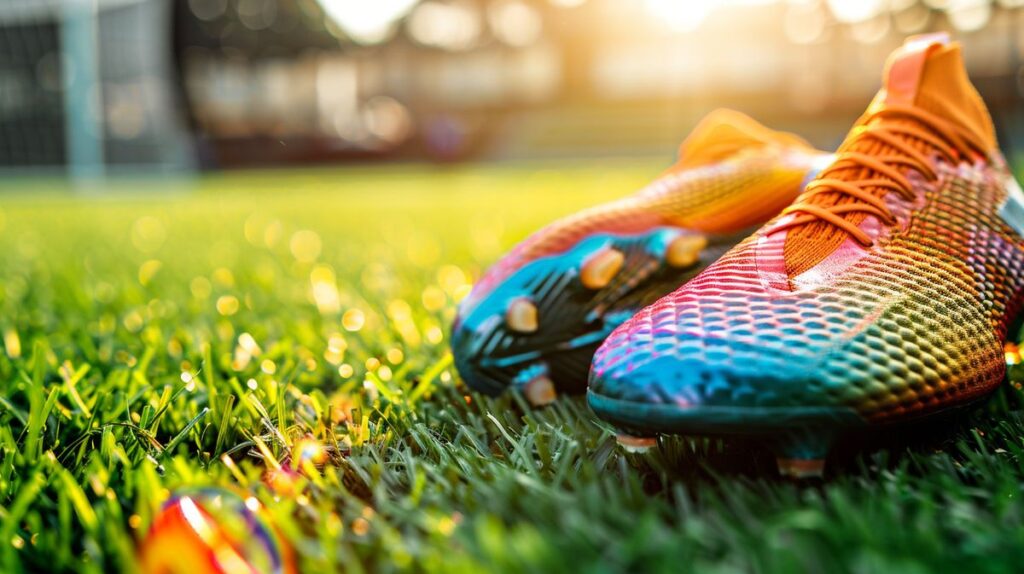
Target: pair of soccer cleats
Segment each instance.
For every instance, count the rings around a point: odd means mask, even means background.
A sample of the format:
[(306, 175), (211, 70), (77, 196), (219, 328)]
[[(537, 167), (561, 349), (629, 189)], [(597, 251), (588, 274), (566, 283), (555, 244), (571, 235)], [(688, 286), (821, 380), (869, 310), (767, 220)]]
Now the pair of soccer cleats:
[(556, 393), (586, 391), (591, 410), (620, 431), (619, 442), (634, 449), (653, 446), (658, 435), (739, 436), (761, 439), (777, 453), (781, 473), (794, 476), (820, 475), (831, 444), (847, 434), (917, 422), (966, 406), (994, 391), (1005, 378), (1004, 342), (1024, 291), (1024, 197), (998, 149), (989, 113), (965, 73), (959, 45), (942, 35), (913, 37), (889, 57), (880, 91), (834, 155), (820, 153), (795, 136), (773, 132), (734, 112), (715, 112), (682, 144), (679, 163), (640, 193), (554, 223), (534, 234), (487, 272), (460, 308), (452, 339), (457, 368), (468, 385), (491, 395), (516, 387), (536, 406), (554, 400)]

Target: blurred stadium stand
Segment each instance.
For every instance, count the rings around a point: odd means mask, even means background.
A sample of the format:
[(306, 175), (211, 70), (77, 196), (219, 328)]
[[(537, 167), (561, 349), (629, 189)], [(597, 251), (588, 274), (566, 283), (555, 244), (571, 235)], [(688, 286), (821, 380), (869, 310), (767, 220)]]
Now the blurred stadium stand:
[[(1024, 138), (1024, 0), (339, 0), (0, 0), (0, 167), (76, 165), (75, 157), (95, 161), (110, 170), (135, 166), (216, 167), (381, 159), (458, 159), (669, 154), (700, 115), (719, 105), (742, 109), (774, 126), (799, 131), (820, 146), (834, 146), (877, 88), (885, 56), (909, 34), (948, 29), (963, 42), (970, 72), (993, 110), (1005, 145), (1018, 149)], [(96, 89), (83, 88), (77, 67), (89, 67), (89, 52), (69, 47), (93, 38)], [(92, 15), (92, 24), (73, 17), (84, 9)], [(84, 146), (91, 134), (102, 146)]]

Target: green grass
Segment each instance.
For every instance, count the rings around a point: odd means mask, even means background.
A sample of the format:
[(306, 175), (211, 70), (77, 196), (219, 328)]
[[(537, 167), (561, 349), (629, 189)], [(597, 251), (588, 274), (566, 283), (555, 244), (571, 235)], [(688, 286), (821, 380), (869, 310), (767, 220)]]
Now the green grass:
[[(656, 164), (617, 163), (556, 169), (546, 165), (435, 170), (419, 167), (226, 175), (187, 182), (121, 183), (103, 196), (67, 195), (46, 182), (4, 184), (0, 221), (0, 571), (130, 571), (138, 568), (135, 550), (160, 504), (177, 488), (210, 485), (242, 487), (260, 499), (308, 572), (439, 571), (961, 572), (1019, 571), (1024, 560), (1024, 425), (1017, 392), (1009, 384), (993, 402), (959, 418), (842, 449), (828, 481), (798, 484), (776, 478), (771, 457), (754, 445), (673, 439), (647, 455), (625, 455), (578, 398), (532, 412), (515, 396), (492, 400), (469, 392), (458, 382), (444, 341), (457, 299), (484, 267), (529, 231), (561, 214), (636, 188), (659, 170)], [(259, 478), (270, 463), (261, 454), (282, 458), (287, 443), (307, 434), (348, 453), (296, 485), (302, 496), (276, 494)]]

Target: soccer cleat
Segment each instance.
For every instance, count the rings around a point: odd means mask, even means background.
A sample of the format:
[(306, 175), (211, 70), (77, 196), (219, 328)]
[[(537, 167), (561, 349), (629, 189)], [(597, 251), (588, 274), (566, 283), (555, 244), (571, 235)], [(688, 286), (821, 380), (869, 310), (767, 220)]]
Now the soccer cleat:
[(851, 431), (915, 421), (973, 402), (996, 389), (1005, 376), (1004, 341), (1024, 291), (1024, 197), (999, 151), (987, 110), (966, 76), (959, 46), (942, 34), (912, 38), (889, 58), (882, 89), (837, 152), (792, 206), (681, 288), (639, 312), (610, 335), (594, 357), (588, 400), (594, 412), (624, 432), (649, 436), (662, 433), (761, 437), (778, 453), (780, 472), (794, 476), (819, 475), (833, 439)]
[(552, 402), (558, 392), (583, 392), (594, 350), (613, 329), (643, 306), (674, 289), (793, 201), (813, 169), (827, 163), (827, 157), (795, 136), (770, 130), (741, 114), (721, 109), (707, 117), (682, 144), (678, 163), (646, 188), (624, 199), (592, 208), (551, 224), (526, 239), (485, 274), (461, 306), (453, 328), (452, 343), (455, 362), (463, 379), (473, 388), (494, 395), (510, 387), (518, 388), (534, 405)]

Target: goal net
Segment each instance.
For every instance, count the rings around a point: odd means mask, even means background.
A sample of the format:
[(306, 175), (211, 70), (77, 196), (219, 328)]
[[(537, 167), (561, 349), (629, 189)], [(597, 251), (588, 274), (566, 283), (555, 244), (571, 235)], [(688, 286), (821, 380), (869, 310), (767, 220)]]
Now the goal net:
[(171, 4), (162, 0), (0, 0), (0, 171), (63, 171), (74, 177), (87, 177), (115, 171), (187, 168), (192, 161), (176, 91), (171, 43)]

